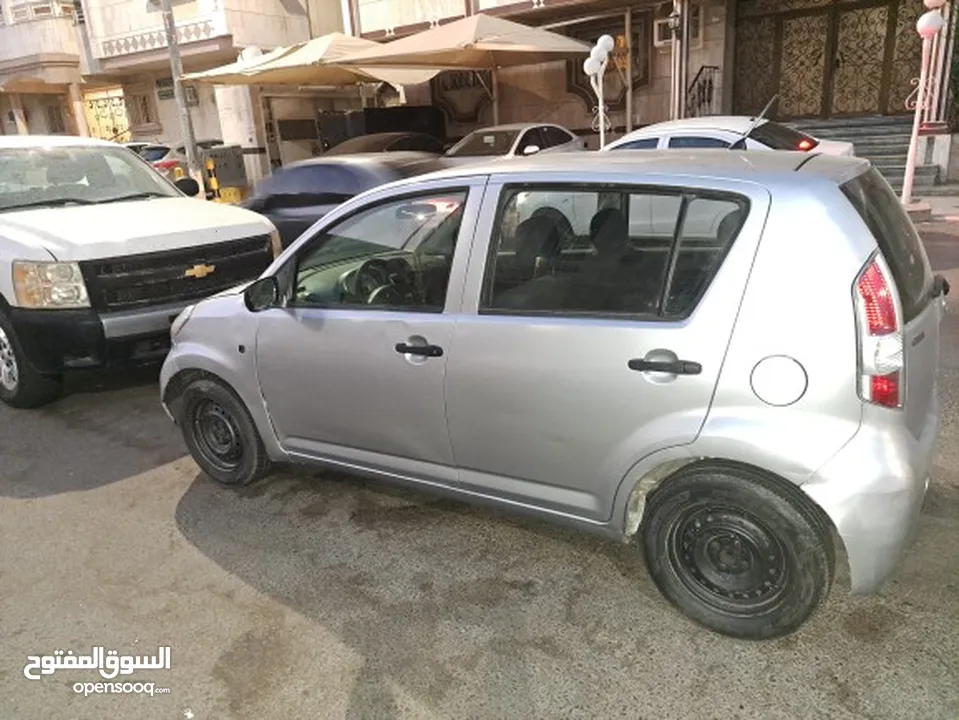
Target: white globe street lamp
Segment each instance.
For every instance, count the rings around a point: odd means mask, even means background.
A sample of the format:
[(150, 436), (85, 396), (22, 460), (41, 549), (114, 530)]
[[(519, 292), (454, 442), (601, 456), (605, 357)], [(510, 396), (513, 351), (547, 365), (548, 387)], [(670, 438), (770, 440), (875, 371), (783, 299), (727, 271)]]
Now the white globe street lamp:
[[(614, 39), (609, 35), (603, 35), (598, 40), (596, 44), (592, 49), (590, 55), (583, 63), (583, 68), (597, 97), (598, 104), (597, 108), (600, 140), (600, 148), (604, 148), (605, 142), (606, 114), (605, 109), (603, 80), (609, 61), (609, 56), (615, 45)], [(933, 2), (938, 0), (927, 0)]]
[(939, 9), (945, 4), (945, 0), (924, 0), (924, 4), (928, 11), (920, 17), (916, 24), (916, 31), (922, 39), (922, 55), (919, 82), (917, 89), (915, 113), (902, 191), (902, 203), (907, 206), (911, 204), (918, 150), (919, 133), (927, 101), (930, 69), (932, 58), (931, 50), (933, 39), (943, 28), (945, 21)]

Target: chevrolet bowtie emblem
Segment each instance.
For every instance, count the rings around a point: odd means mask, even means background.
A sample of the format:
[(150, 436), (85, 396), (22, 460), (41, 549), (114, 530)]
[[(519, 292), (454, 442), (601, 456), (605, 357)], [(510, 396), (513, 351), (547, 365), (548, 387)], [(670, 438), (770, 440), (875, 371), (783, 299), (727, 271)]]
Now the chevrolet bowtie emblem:
[(199, 279), (201, 279), (214, 272), (216, 266), (210, 265), (199, 264), (185, 271), (184, 276)]

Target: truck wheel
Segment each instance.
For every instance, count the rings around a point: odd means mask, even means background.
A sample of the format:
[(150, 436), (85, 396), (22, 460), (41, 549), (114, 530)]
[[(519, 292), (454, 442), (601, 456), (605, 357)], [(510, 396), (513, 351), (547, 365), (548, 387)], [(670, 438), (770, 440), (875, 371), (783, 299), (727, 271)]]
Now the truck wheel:
[(26, 359), (22, 346), (9, 320), (0, 312), (0, 398), (5, 404), (18, 409), (36, 408), (50, 403), (60, 397), (62, 390), (62, 378), (57, 375), (46, 375), (36, 372)]
[(804, 623), (830, 592), (835, 565), (831, 527), (819, 511), (799, 490), (758, 471), (729, 463), (692, 465), (678, 472), (649, 495), (643, 526), (644, 554), (651, 576), (665, 597), (695, 621), (719, 633), (743, 639), (764, 639), (788, 635)]
[(263, 477), (268, 471), (270, 462), (254, 423), (245, 406), (232, 390), (219, 382), (207, 379), (199, 379), (190, 383), (183, 391), (178, 422), (191, 455), (203, 471), (214, 480), (224, 485), (245, 486)]

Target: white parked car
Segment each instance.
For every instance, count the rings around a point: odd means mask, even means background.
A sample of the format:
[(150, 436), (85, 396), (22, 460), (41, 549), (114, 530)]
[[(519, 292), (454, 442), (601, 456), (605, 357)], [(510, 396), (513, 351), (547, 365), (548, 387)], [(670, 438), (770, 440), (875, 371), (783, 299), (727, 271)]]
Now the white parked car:
[(143, 158), (116, 143), (84, 137), (0, 136), (0, 401), (14, 407), (36, 407), (57, 398), (63, 374), (73, 371), (162, 361), (169, 349), (171, 321), (190, 303), (257, 278), (280, 252), (279, 234), (268, 220), (252, 211), (193, 198), (199, 191), (196, 181), (186, 177), (173, 184), (156, 172)]
[(749, 132), (756, 118), (745, 116), (706, 116), (656, 123), (634, 131), (606, 145), (601, 151), (661, 149), (710, 149), (728, 148), (748, 133), (745, 150), (770, 150), (814, 152), (831, 155), (855, 156), (855, 149), (853, 143), (820, 139), (774, 121), (763, 119)]
[(445, 153), (444, 159), (454, 165), (499, 157), (521, 157), (543, 152), (561, 152), (583, 150), (585, 146), (585, 141), (567, 129), (555, 124), (509, 124), (480, 129), (469, 134), (457, 143)]

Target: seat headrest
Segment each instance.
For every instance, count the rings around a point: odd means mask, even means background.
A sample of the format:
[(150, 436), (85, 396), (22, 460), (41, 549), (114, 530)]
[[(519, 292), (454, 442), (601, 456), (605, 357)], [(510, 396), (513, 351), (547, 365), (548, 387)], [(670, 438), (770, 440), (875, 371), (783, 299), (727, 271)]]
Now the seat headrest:
[(595, 214), (590, 223), (590, 237), (593, 245), (600, 254), (604, 255), (622, 252), (628, 244), (628, 224), (622, 212), (615, 208), (604, 208)]

